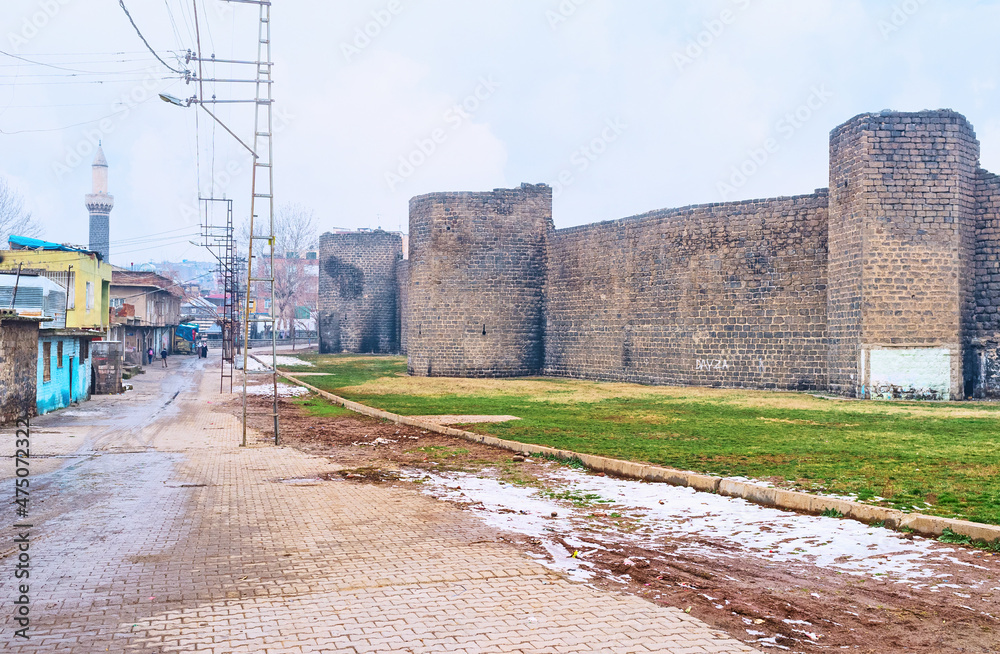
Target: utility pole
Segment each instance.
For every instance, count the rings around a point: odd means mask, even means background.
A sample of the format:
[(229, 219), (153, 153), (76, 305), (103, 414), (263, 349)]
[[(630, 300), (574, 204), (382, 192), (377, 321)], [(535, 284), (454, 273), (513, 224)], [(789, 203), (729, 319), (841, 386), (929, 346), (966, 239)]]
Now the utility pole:
[[(161, 93), (160, 98), (179, 107), (196, 104), (243, 146), (253, 158), (250, 211), (250, 235), (246, 260), (246, 286), (243, 295), (243, 378), (242, 445), (247, 447), (248, 380), (251, 375), (271, 376), (271, 403), (275, 445), (280, 444), (277, 383), (277, 323), (275, 293), (275, 237), (273, 181), (273, 89), (271, 45), (271, 0), (222, 0), (234, 4), (258, 5), (259, 10), (257, 58), (253, 61), (206, 58), (202, 54), (198, 21), (197, 0), (192, 0), (195, 7), (196, 33), (198, 52), (187, 52), (186, 62), (198, 61), (198, 75), (186, 73), (186, 82), (198, 82), (199, 94), (184, 101)], [(224, 103), (252, 103), (254, 108), (254, 135), (251, 147), (206, 106)], [(261, 372), (249, 370), (250, 322), (270, 325), (272, 358), (270, 366)], [(203, 86), (205, 81), (223, 83), (253, 83), (256, 96), (252, 99), (206, 99)], [(209, 79), (204, 77), (203, 64), (207, 62), (255, 66), (256, 74), (252, 79)], [(226, 243), (220, 260), (228, 259), (232, 273), (236, 271), (240, 262), (234, 244)], [(260, 311), (261, 286), (270, 298), (270, 305), (265, 316)], [(206, 219), (206, 239), (226, 236), (214, 230)], [(234, 281), (234, 298), (239, 295), (239, 283)], [(232, 312), (235, 330), (237, 310), (234, 302)], [(252, 299), (257, 310), (255, 314), (250, 313)], [(231, 211), (227, 223), (232, 234)], [(257, 248), (254, 244), (263, 242), (264, 246)]]

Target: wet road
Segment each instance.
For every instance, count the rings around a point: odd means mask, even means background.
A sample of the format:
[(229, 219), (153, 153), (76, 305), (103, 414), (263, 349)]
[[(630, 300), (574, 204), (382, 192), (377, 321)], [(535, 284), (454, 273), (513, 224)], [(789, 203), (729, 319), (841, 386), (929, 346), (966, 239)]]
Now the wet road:
[[(448, 505), (411, 491), (322, 480), (339, 468), (327, 458), (264, 445), (241, 448), (239, 421), (219, 408), (218, 376), (200, 360), (174, 357), (169, 371), (153, 368), (135, 380), (135, 389), (119, 397), (103, 397), (33, 422), (30, 515), (29, 640), (16, 637), (15, 537), (13, 506), (7, 520), (0, 601), (6, 610), (0, 642), (12, 652), (211, 652), (222, 653), (389, 652), (669, 652), (733, 653), (753, 651), (676, 609), (661, 608), (632, 597), (603, 592), (572, 583), (496, 540), (496, 532)], [(4, 437), (6, 464), (0, 484), (13, 497), (13, 437)]]

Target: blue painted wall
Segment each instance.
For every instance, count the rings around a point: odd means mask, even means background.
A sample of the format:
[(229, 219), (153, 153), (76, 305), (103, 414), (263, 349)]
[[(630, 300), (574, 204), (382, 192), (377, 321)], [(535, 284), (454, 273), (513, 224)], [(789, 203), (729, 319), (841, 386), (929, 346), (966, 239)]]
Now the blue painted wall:
[[(69, 406), (72, 402), (85, 401), (90, 398), (90, 358), (80, 361), (80, 337), (50, 335), (44, 330), (39, 331), (37, 379), (37, 410), (39, 415)], [(44, 342), (51, 342), (50, 363), (51, 379), (44, 382)], [(63, 342), (63, 351), (62, 362), (58, 361), (58, 342)], [(72, 388), (70, 384), (72, 376)]]

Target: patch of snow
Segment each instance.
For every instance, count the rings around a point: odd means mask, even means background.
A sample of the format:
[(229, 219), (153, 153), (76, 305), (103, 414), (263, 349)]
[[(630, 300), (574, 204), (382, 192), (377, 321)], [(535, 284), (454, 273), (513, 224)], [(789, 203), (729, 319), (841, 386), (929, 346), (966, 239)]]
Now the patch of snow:
[[(955, 563), (954, 550), (926, 538), (906, 539), (889, 530), (877, 529), (856, 521), (803, 515), (757, 505), (742, 500), (667, 485), (595, 476), (582, 471), (560, 468), (552, 471), (551, 478), (557, 488), (577, 495), (596, 494), (603, 498), (616, 498), (612, 504), (601, 504), (600, 511), (642, 520), (643, 533), (619, 533), (616, 537), (651, 547), (666, 540), (675, 543), (679, 552), (711, 557), (756, 555), (770, 562), (816, 566), (856, 576), (882, 576), (905, 584), (940, 576), (934, 563)], [(491, 472), (485, 469), (479, 476), (465, 473), (444, 473), (424, 478), (423, 492), (445, 500), (481, 503), (484, 510), (476, 513), (491, 526), (535, 537), (547, 543), (550, 531), (593, 539), (598, 535), (587, 529), (592, 508), (577, 508), (542, 496), (536, 488), (510, 485), (488, 476)], [(560, 571), (586, 578), (591, 573), (580, 559), (573, 559), (560, 544), (549, 549)], [(725, 543), (737, 552), (733, 553), (710, 546), (712, 541)], [(584, 549), (566, 540), (569, 546)], [(949, 583), (940, 586), (960, 588)]]
[[(271, 359), (271, 354), (264, 355), (252, 354), (249, 363), (249, 370), (254, 371), (268, 370)], [(300, 359), (296, 357), (278, 355), (275, 360), (278, 366), (291, 367), (314, 367), (314, 364)], [(235, 367), (242, 370), (242, 355), (237, 355), (235, 362)]]
[[(277, 387), (279, 397), (299, 397), (307, 394), (311, 391), (303, 387), (279, 383)], [(247, 386), (247, 394), (258, 396), (270, 396), (274, 390), (274, 386), (270, 384)]]

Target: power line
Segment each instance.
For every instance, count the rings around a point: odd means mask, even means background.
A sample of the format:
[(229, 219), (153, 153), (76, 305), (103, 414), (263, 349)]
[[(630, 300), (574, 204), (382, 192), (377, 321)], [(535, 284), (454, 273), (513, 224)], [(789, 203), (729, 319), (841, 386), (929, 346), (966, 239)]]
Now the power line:
[(182, 75), (186, 73), (186, 71), (179, 70), (171, 66), (159, 56), (142, 34), (125, 5), (123, 0), (119, 0), (120, 5), (136, 32), (147, 48), (159, 61), (171, 71)]
[(0, 50), (0, 54), (32, 64), (72, 72), (87, 72), (85, 71), (80, 71), (76, 69), (71, 69), (56, 65), (39, 62), (30, 60), (24, 57)]
[[(102, 84), (110, 84), (132, 82), (145, 82), (151, 78), (147, 77), (145, 78), (119, 79), (113, 80), (76, 80), (54, 81), (32, 82), (25, 82), (19, 86), (40, 86), (63, 85)], [(160, 80), (183, 79), (183, 77), (167, 76), (152, 79)]]
[(138, 50), (136, 51), (123, 51), (101, 52), (94, 51), (78, 52), (61, 52), (39, 53), (35, 52), (31, 53), (33, 57), (37, 57), (50, 56), (54, 57), (65, 56), (92, 56), (107, 55), (112, 56), (138, 54), (142, 54), (147, 53), (147, 50)]
[[(156, 291), (151, 291), (143, 293), (120, 297), (114, 299), (129, 299), (152, 294), (172, 288), (182, 286), (196, 281), (208, 276), (216, 274), (216, 271), (213, 271), (206, 273), (185, 281), (178, 281), (170, 280), (175, 283), (162, 287), (158, 287)], [(121, 283), (120, 286), (127, 286), (130, 284), (125, 283)], [(126, 271), (129, 272), (144, 272), (142, 271)], [(158, 275), (160, 273), (152, 273)]]
[(30, 133), (39, 133), (60, 131), (94, 123), (115, 116), (121, 112), (117, 111), (110, 114), (95, 119), (61, 127), (44, 129), (32, 129), (13, 131), (6, 131), (0, 128), (0, 134), (5, 135), (14, 135)]
[[(91, 120), (55, 128), (36, 129), (32, 129), (12, 131), (6, 131), (0, 128), (0, 135), (14, 135), (30, 133), (41, 133), (61, 131), (72, 128), (90, 124), (110, 118), (120, 114), (122, 110), (116, 110), (110, 114)], [(152, 96), (138, 103), (142, 104), (157, 96)], [(173, 85), (166, 87), (170, 89)]]
[[(144, 61), (148, 62), (151, 60), (147, 57), (139, 58), (98, 59), (77, 61), (68, 62), (59, 61), (57, 65), (72, 64), (76, 65), (83, 64), (103, 64), (126, 63), (131, 63)], [(0, 68), (20, 68), (26, 65), (22, 62), (20, 63), (0, 64)], [(44, 66), (49, 66), (49, 62), (38, 62), (37, 65)], [(175, 54), (173, 51), (168, 51)]]
[(21, 79), (26, 78), (50, 78), (54, 77), (65, 78), (70, 78), (88, 76), (106, 76), (134, 74), (139, 72), (148, 71), (147, 67), (115, 71), (89, 71), (73, 73), (53, 73), (49, 74), (35, 73), (19, 73), (12, 75), (0, 74), (0, 79), (9, 78)]

